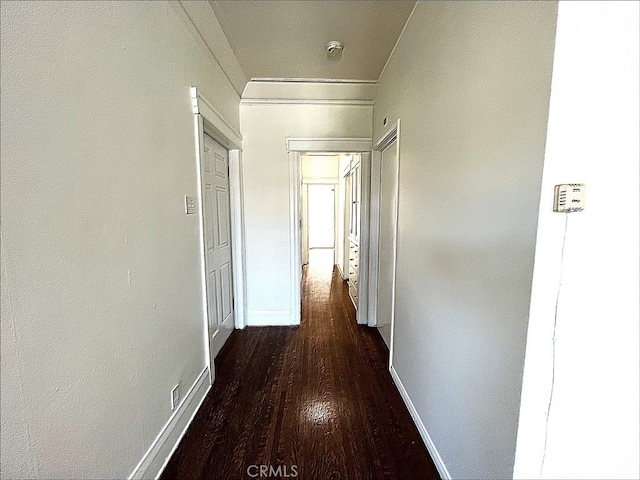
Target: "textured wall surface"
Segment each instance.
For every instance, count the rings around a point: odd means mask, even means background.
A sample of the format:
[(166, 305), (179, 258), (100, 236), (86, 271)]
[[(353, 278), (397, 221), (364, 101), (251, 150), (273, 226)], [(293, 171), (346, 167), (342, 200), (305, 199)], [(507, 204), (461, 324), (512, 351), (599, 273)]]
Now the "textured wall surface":
[(233, 126), (238, 127), (238, 96), (208, 51), (197, 40), (185, 15), (167, 2), (2, 2), (1, 20), (2, 182), (1, 186), (2, 282), (2, 478), (125, 478), (130, 474), (170, 416), (170, 390), (178, 383), (183, 398), (205, 366), (198, 215), (184, 216), (183, 195), (197, 195), (197, 173), (189, 87), (196, 84)]
[(531, 285), (553, 55), (557, 4), (553, 2), (419, 2), (382, 76), (376, 95), (374, 114), (374, 142), (387, 130), (382, 121), (401, 118), (395, 338), (393, 363), (439, 453), (453, 478), (508, 478), (512, 476)]
[[(515, 478), (640, 478), (639, 385), (640, 378), (638, 302), (639, 282), (639, 90), (640, 4), (636, 2), (560, 2), (553, 73), (547, 146), (545, 159), (523, 385), (515, 471)], [(566, 215), (552, 212), (554, 185), (564, 183), (586, 183), (586, 211)], [(555, 368), (553, 347), (555, 321)]]
[(372, 106), (294, 104), (286, 105), (244, 105), (240, 107), (242, 133), (244, 140), (244, 173), (247, 285), (248, 325), (260, 321), (262, 325), (272, 319), (276, 322), (288, 322), (291, 318), (291, 268), (290, 245), (291, 240), (289, 195), (290, 185), (289, 161), (286, 145), (286, 137), (305, 138), (371, 138)]

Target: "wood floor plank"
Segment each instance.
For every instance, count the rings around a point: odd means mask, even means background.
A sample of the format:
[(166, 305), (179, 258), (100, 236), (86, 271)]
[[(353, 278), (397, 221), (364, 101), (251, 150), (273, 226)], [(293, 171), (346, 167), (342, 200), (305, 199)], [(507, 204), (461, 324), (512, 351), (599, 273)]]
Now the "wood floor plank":
[(337, 271), (306, 266), (303, 277), (302, 318), (300, 327), (261, 327), (235, 331), (217, 358), (215, 383), (162, 475), (162, 479), (201, 479), (220, 480), (249, 479), (247, 468), (256, 465), (250, 472), (257, 473), (261, 464), (280, 469), (280, 475), (255, 478), (296, 478), (308, 480), (438, 479), (438, 473), (387, 370), (388, 351), (377, 330), (356, 324), (355, 313), (345, 285)]

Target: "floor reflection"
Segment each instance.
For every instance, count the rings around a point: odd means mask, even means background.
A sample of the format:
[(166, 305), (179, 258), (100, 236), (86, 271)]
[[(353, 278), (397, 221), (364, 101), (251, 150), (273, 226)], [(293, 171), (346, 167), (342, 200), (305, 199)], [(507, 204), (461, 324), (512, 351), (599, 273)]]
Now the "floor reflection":
[(313, 400), (306, 403), (302, 408), (302, 421), (318, 424), (327, 424), (335, 415), (335, 409), (332, 402), (329, 400), (323, 399), (321, 400)]

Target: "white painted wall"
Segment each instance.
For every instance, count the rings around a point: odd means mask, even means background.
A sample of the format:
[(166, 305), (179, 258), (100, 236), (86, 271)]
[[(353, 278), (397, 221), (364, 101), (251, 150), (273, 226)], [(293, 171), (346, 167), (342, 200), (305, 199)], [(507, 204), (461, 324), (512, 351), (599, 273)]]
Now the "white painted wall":
[(554, 44), (556, 4), (552, 2), (433, 2), (418, 2), (378, 84), (374, 115), (374, 142), (384, 134), (383, 118), (401, 119), (400, 145), (399, 208), (395, 341), (393, 365), (446, 467), (454, 478), (507, 478), (512, 476), (531, 285)]
[(244, 140), (244, 185), (247, 281), (247, 313), (248, 325), (266, 325), (289, 324), (293, 321), (292, 309), (300, 308), (291, 304), (291, 242), (289, 200), (290, 183), (289, 162), (286, 146), (286, 137), (305, 138), (352, 137), (371, 138), (372, 105), (290, 104), (244, 104), (240, 105), (241, 129)]
[(184, 215), (183, 195), (198, 193), (189, 87), (196, 84), (230, 123), (238, 128), (238, 95), (178, 5), (165, 2), (1, 2), (2, 182), (1, 186), (2, 336), (1, 478), (127, 478), (170, 417), (170, 391), (178, 382), (183, 399), (205, 366), (198, 217)]
[[(560, 2), (548, 132), (544, 169), (518, 437), (514, 476), (518, 478), (639, 478), (639, 377), (639, 345), (638, 310), (639, 134), (639, 2), (568, 2)], [(586, 211), (569, 214), (563, 260), (561, 265), (565, 215), (552, 212), (553, 188), (556, 184), (585, 182), (587, 190)], [(553, 399), (549, 410), (553, 365), (552, 341), (556, 302), (558, 299)], [(546, 453), (544, 448), (547, 412), (549, 412)], [(563, 282), (558, 295), (561, 271)]]
[(373, 101), (375, 95), (376, 81), (364, 82), (342, 82), (338, 81), (322, 82), (271, 81), (257, 80), (252, 80), (247, 83), (242, 95), (243, 101), (266, 100), (270, 102), (290, 102), (314, 100), (325, 101), (337, 101), (346, 100), (359, 102), (368, 101)]
[(339, 178), (339, 164), (340, 156), (336, 155), (300, 155), (301, 169), (301, 174), (303, 179), (308, 181), (320, 179), (321, 180), (330, 181)]

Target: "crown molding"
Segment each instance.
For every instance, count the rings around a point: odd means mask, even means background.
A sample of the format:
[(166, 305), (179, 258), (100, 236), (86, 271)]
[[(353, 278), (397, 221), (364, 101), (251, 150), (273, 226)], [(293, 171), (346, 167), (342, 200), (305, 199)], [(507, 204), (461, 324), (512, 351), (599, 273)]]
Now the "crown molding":
[(240, 105), (337, 105), (360, 106), (372, 107), (374, 104), (374, 100), (329, 100), (307, 99), (271, 99), (249, 98), (240, 100)]
[(241, 96), (241, 104), (291, 104), (304, 103), (315, 104), (364, 105), (368, 106), (373, 104), (377, 86), (376, 82), (319, 79), (261, 79), (248, 82)]
[(376, 80), (368, 80), (346, 79), (313, 78), (253, 78), (249, 81), (256, 82), (266, 82), (289, 83), (324, 83), (347, 84), (368, 84), (377, 85), (378, 81)]

